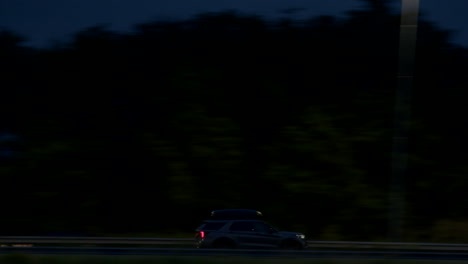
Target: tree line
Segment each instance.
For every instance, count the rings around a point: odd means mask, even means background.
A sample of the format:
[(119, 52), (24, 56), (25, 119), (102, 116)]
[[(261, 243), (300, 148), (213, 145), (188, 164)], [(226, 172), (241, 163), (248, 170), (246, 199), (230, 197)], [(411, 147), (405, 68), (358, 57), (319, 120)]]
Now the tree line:
[[(0, 101), (0, 169), (3, 203), (0, 235), (79, 234), (87, 235), (191, 233), (214, 208), (250, 208), (262, 211), (268, 221), (281, 229), (299, 230), (312, 239), (386, 240), (395, 96), (399, 42), (399, 14), (392, 13), (385, 1), (366, 0), (366, 8), (349, 12), (346, 18), (323, 16), (301, 21), (290, 19), (266, 20), (260, 17), (232, 12), (202, 14), (185, 21), (157, 21), (136, 25), (133, 33), (124, 34), (94, 26), (77, 33), (72, 41), (44, 49), (36, 49), (22, 45), (22, 38), (13, 32), (3, 31), (0, 35), (0, 82), (2, 89)], [(405, 179), (406, 201), (404, 228), (405, 241), (463, 242), (468, 232), (465, 188), (467, 184), (465, 103), (467, 96), (467, 49), (452, 43), (449, 32), (422, 18), (419, 23), (409, 143), (409, 170)]]

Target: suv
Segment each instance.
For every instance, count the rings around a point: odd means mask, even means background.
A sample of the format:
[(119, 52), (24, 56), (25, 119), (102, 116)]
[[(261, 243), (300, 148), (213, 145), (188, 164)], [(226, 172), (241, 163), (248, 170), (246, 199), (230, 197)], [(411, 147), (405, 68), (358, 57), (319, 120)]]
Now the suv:
[(223, 210), (213, 210), (211, 219), (205, 220), (201, 226), (196, 229), (196, 234), (195, 238), (197, 248), (257, 248), (272, 249), (276, 248), (287, 249), (304, 249), (307, 245), (304, 234), (292, 232), (284, 232), (278, 231), (270, 225), (261, 219), (262, 215), (259, 211), (245, 209), (227, 209)]

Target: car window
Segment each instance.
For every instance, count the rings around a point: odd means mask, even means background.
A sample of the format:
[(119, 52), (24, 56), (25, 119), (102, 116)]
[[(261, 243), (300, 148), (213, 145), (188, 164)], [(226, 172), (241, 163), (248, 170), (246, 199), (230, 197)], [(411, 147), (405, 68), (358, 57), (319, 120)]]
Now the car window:
[(212, 222), (208, 223), (204, 223), (199, 229), (208, 230), (218, 230), (223, 227), (226, 223), (227, 222)]
[(233, 231), (248, 231), (253, 232), (255, 228), (254, 227), (254, 223), (250, 222), (240, 221), (242, 222), (235, 222), (231, 225), (230, 230)]
[(254, 224), (254, 230), (257, 232), (262, 232), (266, 233), (270, 232), (271, 229), (272, 231), (272, 227), (264, 223), (257, 222), (255, 223)]

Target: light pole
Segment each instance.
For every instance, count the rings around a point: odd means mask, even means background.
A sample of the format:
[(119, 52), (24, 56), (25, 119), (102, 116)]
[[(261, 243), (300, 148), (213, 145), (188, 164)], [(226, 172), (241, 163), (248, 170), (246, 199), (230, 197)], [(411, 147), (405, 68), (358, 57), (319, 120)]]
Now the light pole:
[(393, 149), (392, 152), (392, 176), (389, 199), (388, 236), (391, 241), (401, 241), (403, 234), (403, 223), (405, 207), (405, 177), (407, 169), (408, 159), (408, 139), (410, 120), (410, 105), (411, 93), (413, 85), (413, 78), (415, 53), (418, 23), (419, 4), (419, 0), (402, 0), (401, 12), (399, 49), (397, 85), (395, 98), (394, 121)]

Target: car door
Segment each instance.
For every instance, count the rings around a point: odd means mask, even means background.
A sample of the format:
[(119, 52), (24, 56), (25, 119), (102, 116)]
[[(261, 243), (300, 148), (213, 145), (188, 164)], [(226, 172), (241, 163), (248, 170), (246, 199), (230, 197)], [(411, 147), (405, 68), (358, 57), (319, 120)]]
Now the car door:
[(256, 234), (254, 228), (254, 222), (250, 221), (234, 221), (229, 228), (229, 232), (231, 237), (237, 242), (239, 247), (250, 247), (248, 248), (256, 247), (257, 242), (258, 243), (255, 239), (256, 238)]
[(281, 237), (278, 232), (277, 230), (276, 230), (271, 226), (263, 222), (254, 222), (254, 229), (255, 237), (253, 243), (255, 243), (258, 247), (269, 248), (273, 248), (278, 247), (279, 243), (280, 243)]

